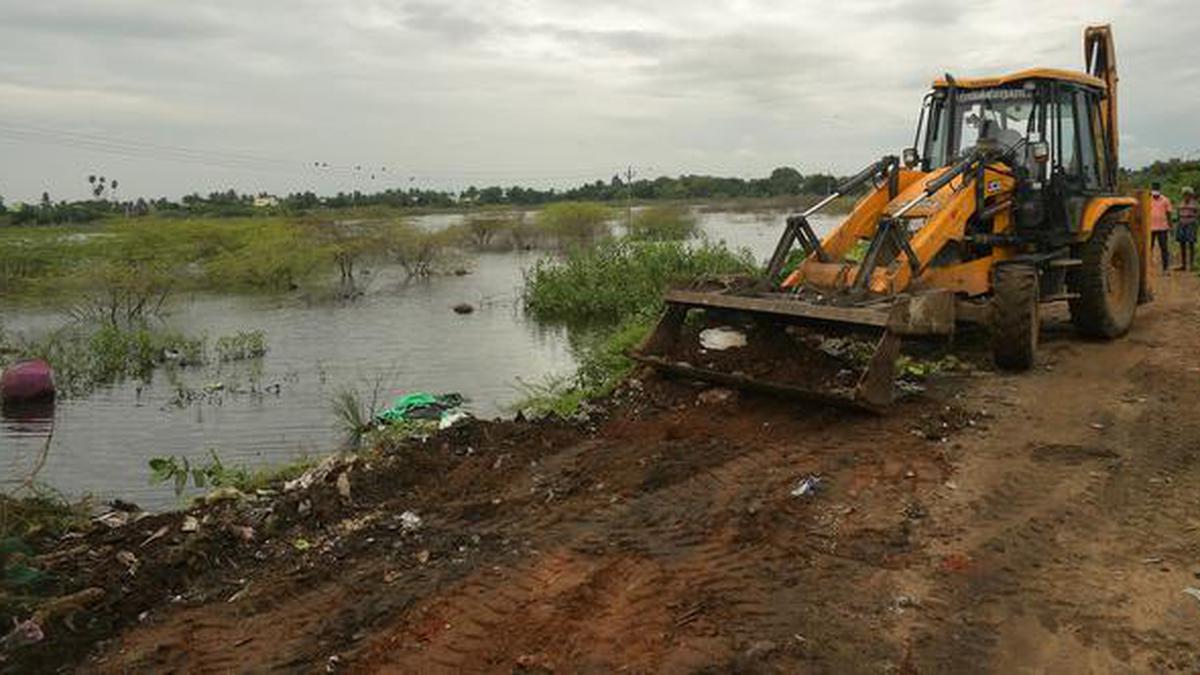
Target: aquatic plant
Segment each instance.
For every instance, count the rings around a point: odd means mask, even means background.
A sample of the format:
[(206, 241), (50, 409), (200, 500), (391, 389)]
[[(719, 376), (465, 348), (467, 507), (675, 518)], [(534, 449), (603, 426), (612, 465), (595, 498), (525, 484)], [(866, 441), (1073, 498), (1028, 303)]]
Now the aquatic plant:
[(610, 233), (611, 210), (604, 205), (590, 202), (560, 202), (547, 205), (537, 214), (536, 221), (539, 228), (547, 234), (555, 238), (561, 248), (575, 248), (594, 242)]
[(754, 260), (748, 251), (733, 252), (721, 244), (704, 243), (698, 246), (686, 246), (678, 242), (637, 242), (624, 239), (603, 242), (591, 248), (573, 250), (561, 258), (548, 257), (540, 260), (524, 273), (523, 301), (525, 306), (536, 319), (574, 323), (601, 322), (619, 322), (637, 313), (653, 313), (659, 309), (663, 292), (673, 284), (684, 283), (704, 276), (737, 273), (750, 274), (757, 272)]
[(457, 230), (428, 230), (403, 222), (394, 222), (382, 233), (379, 245), (388, 259), (401, 265), (409, 277), (418, 278), (431, 276), (449, 268), (452, 250), (461, 238), (461, 232)]
[(337, 390), (331, 400), (331, 408), (334, 415), (336, 429), (342, 432), (345, 446), (354, 450), (362, 447), (364, 439), (373, 428), (376, 416), (383, 408), (385, 402), (386, 382), (391, 379), (391, 371), (379, 372), (362, 387), (354, 386), (345, 386)]
[(228, 362), (259, 358), (265, 355), (268, 350), (265, 330), (251, 330), (249, 331), (240, 331), (232, 335), (219, 337), (214, 344), (214, 349), (217, 360), (221, 362)]
[(686, 207), (674, 205), (661, 205), (644, 208), (635, 214), (629, 226), (627, 234), (632, 239), (643, 241), (679, 241), (688, 239), (698, 234), (698, 223), (693, 213)]
[(230, 487), (245, 493), (267, 488), (296, 478), (315, 465), (315, 460), (305, 457), (277, 466), (252, 469), (243, 465), (231, 466), (225, 464), (214, 449), (209, 449), (209, 458), (202, 464), (190, 462), (186, 456), (153, 457), (147, 462), (151, 472), (151, 483), (170, 483), (177, 497), (182, 496), (189, 486), (198, 489)]

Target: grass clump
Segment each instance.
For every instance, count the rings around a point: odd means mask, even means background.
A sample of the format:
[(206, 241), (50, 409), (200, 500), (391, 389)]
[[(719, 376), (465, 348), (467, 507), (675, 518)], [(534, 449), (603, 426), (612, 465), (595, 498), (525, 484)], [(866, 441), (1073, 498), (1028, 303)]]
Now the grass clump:
[(241, 331), (229, 336), (223, 336), (217, 339), (214, 345), (215, 354), (218, 361), (223, 362), (229, 362), (259, 358), (265, 355), (268, 349), (265, 331), (259, 330)]
[[(0, 365), (22, 358), (32, 358), (46, 360), (54, 370), (56, 387), (59, 395), (69, 397), (85, 395), (97, 387), (120, 382), (132, 378), (148, 382), (159, 367), (181, 368), (203, 366), (211, 361), (206, 338), (189, 336), (174, 330), (158, 328), (147, 322), (131, 326), (105, 323), (71, 323), (36, 339), (0, 336)], [(245, 331), (218, 339), (215, 344), (215, 357), (222, 362), (261, 357), (268, 350), (264, 331)]]
[(628, 236), (633, 239), (643, 241), (680, 241), (694, 237), (698, 231), (697, 219), (687, 207), (674, 205), (649, 206), (635, 214), (629, 226)]
[(635, 364), (626, 354), (643, 340), (652, 327), (652, 318), (637, 316), (614, 330), (585, 332), (572, 346), (579, 366), (573, 375), (548, 375), (540, 380), (531, 382), (519, 379), (515, 385), (521, 397), (508, 408), (513, 412), (534, 419), (553, 416), (568, 420), (583, 410), (585, 402), (609, 396), (632, 370)]
[(204, 351), (203, 339), (189, 337), (176, 332), (155, 330), (147, 326), (129, 328), (107, 324), (95, 327), (72, 324), (52, 332), (38, 340), (15, 342), (10, 352), (14, 357), (43, 359), (54, 368), (56, 387), (60, 395), (71, 396), (86, 394), (96, 387), (121, 381), (131, 377), (149, 380), (155, 368), (170, 362), (185, 365), (202, 364)]
[(252, 469), (243, 465), (229, 466), (222, 461), (215, 450), (209, 449), (209, 459), (202, 463), (193, 463), (184, 456), (171, 456), (151, 458), (148, 463), (151, 473), (151, 483), (170, 483), (177, 497), (182, 496), (189, 486), (199, 489), (232, 487), (245, 494), (271, 488), (298, 477), (317, 463), (306, 457), (283, 465), (257, 469)]
[(637, 242), (624, 239), (602, 242), (593, 248), (572, 250), (562, 259), (544, 258), (525, 272), (523, 298), (526, 309), (539, 320), (573, 323), (618, 323), (637, 314), (652, 314), (660, 308), (663, 293), (671, 286), (711, 275), (756, 273), (756, 264), (748, 251), (733, 252), (721, 244), (704, 243), (690, 248), (678, 242)]

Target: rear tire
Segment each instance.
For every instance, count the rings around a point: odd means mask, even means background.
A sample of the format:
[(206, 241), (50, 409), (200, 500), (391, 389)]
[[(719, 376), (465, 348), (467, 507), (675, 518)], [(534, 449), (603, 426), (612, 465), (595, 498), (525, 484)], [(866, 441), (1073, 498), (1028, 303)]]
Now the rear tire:
[(1082, 264), (1074, 274), (1072, 290), (1080, 296), (1070, 301), (1070, 311), (1072, 322), (1080, 333), (1087, 336), (1108, 339), (1119, 337), (1128, 332), (1135, 314), (1140, 290), (1140, 261), (1133, 236), (1125, 225), (1112, 222), (1100, 222), (1096, 227), (1091, 237), (1083, 246), (1081, 254)]
[(994, 267), (992, 343), (993, 358), (996, 366), (1004, 370), (1021, 371), (1030, 369), (1034, 365), (1040, 328), (1039, 317), (1039, 281), (1037, 268), (1029, 265), (1007, 264)]

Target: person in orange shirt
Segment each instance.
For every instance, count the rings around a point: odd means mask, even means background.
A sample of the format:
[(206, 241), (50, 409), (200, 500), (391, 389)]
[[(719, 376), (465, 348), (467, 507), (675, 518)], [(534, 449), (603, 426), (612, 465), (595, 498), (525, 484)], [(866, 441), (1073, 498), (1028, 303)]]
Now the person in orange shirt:
[(1161, 184), (1155, 181), (1151, 185), (1151, 222), (1152, 244), (1159, 247), (1161, 255), (1163, 272), (1169, 272), (1170, 258), (1169, 235), (1171, 229), (1170, 220), (1172, 212), (1171, 200), (1161, 193)]

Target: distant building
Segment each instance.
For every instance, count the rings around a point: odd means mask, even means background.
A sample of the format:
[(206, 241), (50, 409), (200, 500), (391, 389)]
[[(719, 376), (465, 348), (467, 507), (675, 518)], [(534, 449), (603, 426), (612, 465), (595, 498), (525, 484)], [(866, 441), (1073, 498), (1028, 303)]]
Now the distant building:
[(275, 207), (279, 205), (279, 198), (272, 195), (261, 195), (255, 197), (253, 201), (253, 206), (256, 208), (262, 208)]

